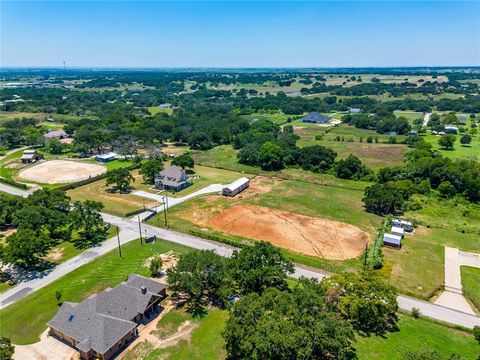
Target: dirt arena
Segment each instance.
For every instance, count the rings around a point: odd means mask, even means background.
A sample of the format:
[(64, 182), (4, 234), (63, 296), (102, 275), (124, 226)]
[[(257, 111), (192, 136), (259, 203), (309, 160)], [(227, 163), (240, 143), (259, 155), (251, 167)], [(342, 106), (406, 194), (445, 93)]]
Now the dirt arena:
[(82, 180), (102, 174), (106, 172), (106, 167), (98, 164), (66, 160), (51, 160), (49, 161), (43, 162), (20, 171), (19, 176), (22, 180), (31, 181), (39, 183), (49, 184), (68, 183)]
[(359, 256), (365, 250), (365, 245), (369, 240), (369, 236), (361, 229), (352, 225), (337, 221), (300, 215), (289, 212), (251, 205), (236, 205), (214, 216), (208, 220), (208, 225), (223, 232), (256, 240), (262, 240), (267, 241), (277, 246), (301, 253), (334, 260), (343, 260)]

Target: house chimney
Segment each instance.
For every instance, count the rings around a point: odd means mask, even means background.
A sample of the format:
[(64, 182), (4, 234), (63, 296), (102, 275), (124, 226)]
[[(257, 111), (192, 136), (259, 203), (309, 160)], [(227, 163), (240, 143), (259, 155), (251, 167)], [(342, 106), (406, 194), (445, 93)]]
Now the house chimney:
[(141, 288), (141, 292), (142, 294), (146, 294), (147, 290), (146, 286), (142, 286)]

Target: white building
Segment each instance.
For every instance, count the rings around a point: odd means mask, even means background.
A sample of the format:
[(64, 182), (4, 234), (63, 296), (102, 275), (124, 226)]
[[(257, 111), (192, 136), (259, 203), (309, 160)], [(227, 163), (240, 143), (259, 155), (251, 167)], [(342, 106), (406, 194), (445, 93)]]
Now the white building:
[(228, 185), (224, 188), (223, 188), (222, 192), (224, 196), (232, 196), (232, 197), (236, 195), (245, 189), (249, 186), (249, 179), (245, 177), (243, 177), (236, 180)]
[(403, 228), (405, 231), (410, 232), (414, 229), (413, 228), (412, 223), (404, 220), (397, 219), (393, 219), (392, 222), (392, 226), (399, 227)]
[(398, 248), (402, 247), (401, 246), (401, 241), (402, 237), (401, 236), (388, 233), (385, 233), (383, 237), (383, 244), (386, 245)]
[(405, 230), (401, 227), (393, 226), (392, 225), (391, 232), (393, 235), (397, 235), (402, 237), (404, 236), (404, 232)]

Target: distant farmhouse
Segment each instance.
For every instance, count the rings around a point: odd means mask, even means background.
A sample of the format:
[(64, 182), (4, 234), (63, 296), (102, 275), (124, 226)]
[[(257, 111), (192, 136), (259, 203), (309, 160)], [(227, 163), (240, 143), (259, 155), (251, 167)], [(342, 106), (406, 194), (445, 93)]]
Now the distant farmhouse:
[(356, 114), (361, 113), (361, 109), (359, 108), (350, 108), (347, 112), (347, 113), (352, 114)]
[(22, 163), (26, 164), (31, 163), (33, 163), (41, 159), (42, 157), (42, 155), (36, 152), (38, 151), (31, 149), (27, 149), (26, 151), (25, 149), (20, 159)]
[(136, 274), (131, 274), (126, 281), (113, 288), (109, 288), (98, 294), (94, 294), (80, 303), (64, 302), (53, 319), (47, 324), (50, 328), (49, 334), (72, 346), (79, 351), (81, 359), (97, 359), (108, 360), (113, 358), (137, 336), (137, 326), (145, 323), (161, 311), (160, 303), (166, 296), (166, 289), (163, 284)]
[(69, 138), (68, 137), (70, 136), (63, 130), (53, 130), (49, 131), (43, 135), (45, 139), (50, 139), (48, 140), (55, 139), (59, 139), (57, 140)]
[(322, 114), (318, 112), (311, 112), (300, 119), (302, 120), (300, 121), (307, 123), (311, 123), (324, 124), (331, 123), (332, 119), (332, 118), (329, 117)]
[(109, 162), (115, 160), (118, 156), (118, 154), (114, 152), (110, 152), (108, 153), (95, 156), (95, 160), (99, 162), (103, 162), (104, 163)]
[(232, 197), (236, 195), (245, 189), (248, 188), (250, 180), (245, 177), (243, 177), (236, 180), (228, 185), (224, 188), (223, 187), (222, 194), (225, 196), (232, 196)]
[(172, 165), (158, 173), (155, 178), (155, 187), (158, 189), (162, 189), (175, 191), (179, 191), (193, 184), (190, 182), (185, 170), (175, 165)]
[(457, 126), (449, 124), (448, 123), (445, 127), (444, 133), (447, 134), (456, 134), (458, 133), (458, 129)]

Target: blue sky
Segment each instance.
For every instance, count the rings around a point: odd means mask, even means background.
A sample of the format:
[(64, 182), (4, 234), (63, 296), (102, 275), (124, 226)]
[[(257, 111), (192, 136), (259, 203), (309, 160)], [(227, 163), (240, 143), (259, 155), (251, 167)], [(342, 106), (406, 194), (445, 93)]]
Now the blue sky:
[(317, 1), (246, 2), (220, 1), (212, 2), (120, 1), (77, 1), (30, 2), (0, 0), (0, 66), (61, 66), (64, 59), (68, 66), (157, 67), (303, 67), (480, 65), (480, 2), (376, 1), (372, 2), (352, 1), (321, 2)]

